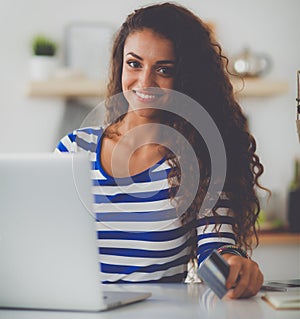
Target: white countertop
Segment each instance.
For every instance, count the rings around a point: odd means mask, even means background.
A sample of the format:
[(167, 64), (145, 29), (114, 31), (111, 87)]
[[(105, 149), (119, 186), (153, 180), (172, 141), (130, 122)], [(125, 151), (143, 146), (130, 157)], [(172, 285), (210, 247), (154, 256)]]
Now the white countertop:
[(161, 319), (170, 318), (174, 319), (178, 318), (182, 319), (199, 318), (203, 319), (208, 318), (212, 319), (216, 318), (229, 319), (270, 319), (279, 318), (286, 319), (299, 318), (300, 311), (296, 310), (275, 310), (261, 299), (262, 293), (250, 299), (230, 300), (219, 300), (210, 289), (201, 284), (125, 284), (121, 285), (107, 285), (106, 290), (139, 291), (151, 292), (152, 296), (147, 300), (115, 309), (97, 313), (57, 311), (23, 310), (12, 310), (4, 309), (0, 310), (0, 319), (20, 318), (25, 319), (53, 319), (67, 319), (104, 318), (133, 319), (137, 318), (142, 319)]

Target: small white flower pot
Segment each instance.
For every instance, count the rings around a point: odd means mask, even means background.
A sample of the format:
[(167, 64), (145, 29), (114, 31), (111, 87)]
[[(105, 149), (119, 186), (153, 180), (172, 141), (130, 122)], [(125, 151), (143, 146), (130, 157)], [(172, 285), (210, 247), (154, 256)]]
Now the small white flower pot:
[(38, 81), (47, 80), (52, 77), (54, 73), (57, 68), (57, 58), (54, 56), (32, 56), (30, 62), (30, 76), (31, 80)]

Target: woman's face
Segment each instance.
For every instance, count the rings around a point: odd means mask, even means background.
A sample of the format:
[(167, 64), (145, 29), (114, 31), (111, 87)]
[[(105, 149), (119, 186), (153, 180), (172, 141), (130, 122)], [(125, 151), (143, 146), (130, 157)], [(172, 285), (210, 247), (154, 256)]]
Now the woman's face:
[(174, 48), (171, 41), (154, 32), (150, 29), (142, 29), (144, 30), (132, 32), (125, 41), (123, 56), (122, 83), (122, 89), (125, 97), (129, 104), (129, 110), (145, 108), (157, 105), (162, 102), (163, 96), (167, 93), (162, 89), (174, 89), (175, 59)]

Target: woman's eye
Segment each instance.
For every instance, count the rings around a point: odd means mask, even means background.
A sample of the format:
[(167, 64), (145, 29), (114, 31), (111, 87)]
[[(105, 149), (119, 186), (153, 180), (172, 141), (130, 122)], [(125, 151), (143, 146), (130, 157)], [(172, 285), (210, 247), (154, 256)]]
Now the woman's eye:
[(136, 68), (140, 67), (140, 63), (137, 61), (128, 61), (127, 64), (132, 68)]
[(168, 67), (160, 67), (156, 70), (161, 74), (167, 76), (173, 76), (174, 74), (174, 68)]

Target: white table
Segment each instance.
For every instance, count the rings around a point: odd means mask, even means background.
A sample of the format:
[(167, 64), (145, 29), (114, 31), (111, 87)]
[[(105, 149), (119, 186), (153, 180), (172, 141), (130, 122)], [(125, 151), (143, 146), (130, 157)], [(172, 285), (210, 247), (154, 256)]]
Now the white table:
[(148, 291), (152, 292), (152, 297), (144, 301), (107, 311), (95, 313), (76, 312), (17, 310), (8, 310), (4, 309), (0, 310), (0, 319), (16, 319), (20, 318), (25, 319), (80, 319), (108, 318), (129, 319), (158, 319), (175, 318), (186, 319), (199, 318), (203, 319), (208, 318), (212, 319), (216, 318), (227, 319), (281, 319), (300, 319), (300, 312), (296, 310), (275, 310), (261, 299), (262, 292), (250, 299), (232, 300), (219, 300), (210, 289), (201, 284), (128, 284), (126, 285), (107, 285), (110, 290), (135, 291)]

